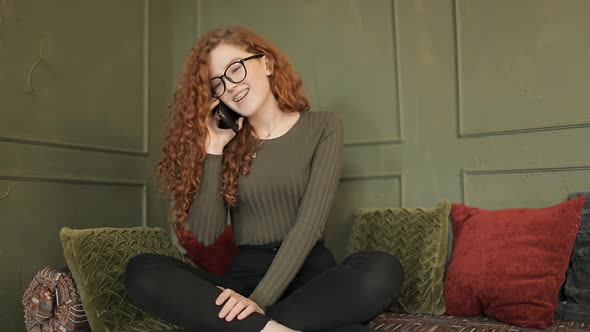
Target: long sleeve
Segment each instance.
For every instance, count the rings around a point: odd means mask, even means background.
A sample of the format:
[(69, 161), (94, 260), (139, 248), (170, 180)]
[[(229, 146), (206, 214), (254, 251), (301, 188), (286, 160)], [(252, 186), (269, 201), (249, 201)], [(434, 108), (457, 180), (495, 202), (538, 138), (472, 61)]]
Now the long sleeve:
[(198, 241), (207, 246), (213, 243), (226, 227), (227, 221), (227, 208), (221, 194), (221, 175), (223, 156), (219, 155), (208, 154), (205, 160), (203, 172), (201, 179), (201, 185), (200, 190), (190, 208), (188, 218), (188, 222)]
[(342, 165), (343, 133), (343, 126), (340, 120), (334, 116), (334, 121), (329, 121), (322, 134), (312, 160), (310, 177), (299, 207), (296, 222), (285, 238), (272, 264), (264, 277), (250, 296), (262, 309), (274, 304), (280, 297), (298, 272), (315, 243), (322, 237), (340, 177)]

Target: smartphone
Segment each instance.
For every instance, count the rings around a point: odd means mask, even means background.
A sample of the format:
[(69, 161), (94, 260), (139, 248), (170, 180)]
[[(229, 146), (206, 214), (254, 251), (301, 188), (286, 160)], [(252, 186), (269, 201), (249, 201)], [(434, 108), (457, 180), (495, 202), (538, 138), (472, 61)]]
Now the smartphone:
[(213, 114), (217, 113), (220, 119), (219, 124), (218, 122), (218, 127), (222, 129), (232, 129), (237, 134), (239, 130), (238, 124), (238, 120), (241, 116), (236, 112), (231, 109), (226, 105), (220, 101), (218, 105), (213, 109)]

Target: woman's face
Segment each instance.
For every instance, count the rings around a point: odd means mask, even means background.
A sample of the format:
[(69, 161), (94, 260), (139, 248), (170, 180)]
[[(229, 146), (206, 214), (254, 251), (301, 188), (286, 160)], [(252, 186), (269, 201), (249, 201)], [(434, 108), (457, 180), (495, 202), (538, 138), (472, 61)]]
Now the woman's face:
[[(208, 61), (209, 65), (209, 77), (211, 86), (213, 90), (222, 93), (220, 97), (222, 102), (235, 111), (243, 116), (248, 117), (254, 114), (272, 95), (268, 78), (271, 73), (267, 68), (266, 61), (266, 57), (254, 57), (245, 61), (241, 64), (236, 62), (254, 55), (236, 46), (225, 44), (220, 44), (210, 52)], [(218, 78), (225, 74), (239, 83), (233, 83), (226, 77)]]

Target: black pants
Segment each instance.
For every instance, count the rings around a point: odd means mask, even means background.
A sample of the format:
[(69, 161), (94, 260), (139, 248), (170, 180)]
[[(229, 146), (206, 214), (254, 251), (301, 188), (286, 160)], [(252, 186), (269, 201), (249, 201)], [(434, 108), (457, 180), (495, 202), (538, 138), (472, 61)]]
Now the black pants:
[(126, 267), (125, 286), (128, 294), (137, 305), (147, 312), (191, 331), (206, 332), (227, 331), (234, 332), (258, 332), (272, 319), (290, 328), (305, 331), (321, 330), (346, 331), (367, 331), (369, 327), (363, 326), (389, 307), (400, 295), (404, 276), (401, 264), (395, 257), (381, 252), (364, 252), (351, 255), (338, 265), (330, 252), (320, 241), (311, 251), (300, 270), (277, 303), (266, 308), (265, 315), (254, 313), (243, 320), (234, 319), (229, 323), (217, 316), (222, 308), (214, 303), (221, 291), (216, 286), (232, 289), (245, 297), (249, 296), (266, 272), (279, 249), (275, 246), (254, 247), (246, 246), (240, 247), (227, 275), (221, 276), (191, 266), (173, 258), (154, 254), (142, 254), (132, 258)]

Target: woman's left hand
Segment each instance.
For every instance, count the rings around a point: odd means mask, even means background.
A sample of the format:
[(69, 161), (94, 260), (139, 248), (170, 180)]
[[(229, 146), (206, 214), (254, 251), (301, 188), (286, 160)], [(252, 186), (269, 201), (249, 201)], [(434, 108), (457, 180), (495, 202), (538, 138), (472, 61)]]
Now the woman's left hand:
[(218, 297), (215, 302), (218, 306), (225, 303), (219, 314), (219, 318), (225, 318), (226, 321), (231, 321), (237, 316), (238, 320), (243, 320), (251, 314), (257, 312), (263, 315), (266, 313), (253, 301), (232, 290), (217, 286), (222, 292)]

